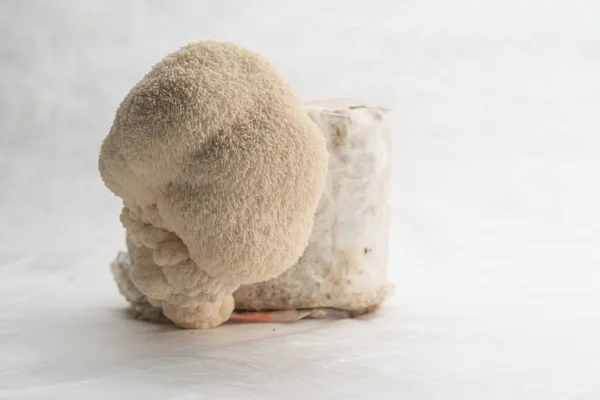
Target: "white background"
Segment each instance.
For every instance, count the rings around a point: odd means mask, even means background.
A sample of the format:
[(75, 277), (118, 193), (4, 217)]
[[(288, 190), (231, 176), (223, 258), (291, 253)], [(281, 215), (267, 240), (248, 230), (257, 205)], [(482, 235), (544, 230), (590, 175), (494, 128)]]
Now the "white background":
[[(0, 399), (132, 399), (266, 398), (481, 399), (600, 399), (600, 3), (596, 1), (471, 1), (415, 0), (393, 1), (4, 1), (0, 10)], [(397, 285), (397, 293), (379, 313), (363, 320), (305, 321), (292, 325), (227, 325), (210, 332), (181, 331), (128, 319), (107, 267), (124, 243), (118, 216), (120, 204), (101, 183), (96, 165), (99, 146), (124, 95), (162, 56), (191, 41), (210, 39), (234, 41), (268, 56), (304, 100), (349, 96), (393, 109), (393, 175), (390, 277)]]

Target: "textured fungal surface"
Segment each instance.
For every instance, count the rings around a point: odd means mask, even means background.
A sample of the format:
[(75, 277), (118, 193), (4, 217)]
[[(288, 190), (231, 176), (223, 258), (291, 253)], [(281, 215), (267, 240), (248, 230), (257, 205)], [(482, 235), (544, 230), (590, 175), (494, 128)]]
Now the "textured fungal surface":
[(232, 293), (241, 285), (264, 281), (278, 276), (297, 261), (307, 246), (315, 212), (326, 180), (328, 156), (323, 136), (289, 86), (266, 60), (259, 55), (229, 43), (203, 42), (189, 45), (165, 57), (133, 88), (120, 105), (112, 127), (102, 146), (99, 161), (100, 173), (107, 187), (124, 201), (120, 218), (128, 234), (129, 260), (118, 258), (112, 267), (123, 295), (146, 316), (158, 309), (178, 326), (185, 328), (209, 328), (226, 321), (234, 307)]

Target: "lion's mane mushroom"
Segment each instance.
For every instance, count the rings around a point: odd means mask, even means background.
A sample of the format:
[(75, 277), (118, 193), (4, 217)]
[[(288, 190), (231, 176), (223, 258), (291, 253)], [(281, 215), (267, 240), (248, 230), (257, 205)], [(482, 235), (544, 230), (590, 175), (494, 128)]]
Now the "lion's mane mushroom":
[(135, 251), (131, 254), (133, 266), (125, 278), (155, 307), (162, 307), (164, 314), (178, 326), (186, 328), (207, 328), (217, 326), (229, 318), (234, 306), (231, 294), (239, 285), (263, 281), (277, 276), (294, 264), (303, 253), (313, 224), (313, 218), (326, 179), (327, 153), (323, 136), (307, 115), (303, 105), (269, 62), (259, 55), (229, 43), (202, 42), (189, 45), (165, 57), (133, 88), (120, 105), (112, 127), (102, 146), (99, 161), (100, 173), (107, 187), (124, 201), (121, 219)]

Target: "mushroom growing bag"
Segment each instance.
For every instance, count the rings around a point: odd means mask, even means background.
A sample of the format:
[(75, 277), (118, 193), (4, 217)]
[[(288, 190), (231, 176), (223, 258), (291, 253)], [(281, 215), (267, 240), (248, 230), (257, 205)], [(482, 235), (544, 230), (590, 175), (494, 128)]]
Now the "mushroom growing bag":
[(347, 316), (359, 315), (375, 309), (391, 292), (393, 288), (386, 280), (389, 214), (388, 201), (388, 190), (390, 174), (389, 131), (386, 110), (350, 101), (327, 101), (306, 104), (306, 109), (310, 117), (320, 128), (326, 139), (329, 156), (329, 166), (326, 185), (318, 206), (308, 246), (297, 263), (278, 277), (265, 282), (241, 286), (234, 294), (236, 311), (297, 310), (295, 314), (289, 312), (267, 320), (292, 320), (306, 317)]

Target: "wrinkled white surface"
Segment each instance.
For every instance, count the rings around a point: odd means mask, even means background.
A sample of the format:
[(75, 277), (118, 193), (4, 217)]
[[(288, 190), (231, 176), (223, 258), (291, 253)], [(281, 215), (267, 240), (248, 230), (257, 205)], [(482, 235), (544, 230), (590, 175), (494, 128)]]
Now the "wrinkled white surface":
[(376, 307), (393, 294), (393, 285), (387, 281), (388, 257), (388, 234), (390, 222), (389, 188), (391, 171), (389, 114), (386, 110), (349, 99), (331, 99), (306, 104), (306, 111), (319, 128), (325, 139), (329, 156), (326, 182), (314, 216), (314, 222), (307, 246), (297, 263), (274, 279), (240, 287), (234, 294), (236, 310), (316, 309), (333, 308), (337, 314), (341, 310), (351, 310), (357, 315), (364, 314), (369, 307)]
[[(600, 143), (600, 9), (597, 1), (509, 1), (297, 2), (267, 2), (11, 1), (0, 5), (0, 346), (0, 399), (98, 399), (299, 398), (486, 399), (600, 399), (600, 191), (598, 187)], [(356, 97), (396, 110), (390, 263), (398, 294), (378, 314), (364, 320), (306, 321), (293, 325), (229, 325), (210, 332), (182, 331), (129, 320), (121, 310), (126, 306), (111, 279), (108, 264), (125, 241), (118, 220), (120, 204), (103, 186), (96, 171), (97, 152), (120, 100), (151, 65), (180, 44), (208, 37), (233, 40), (266, 54), (305, 98)]]

